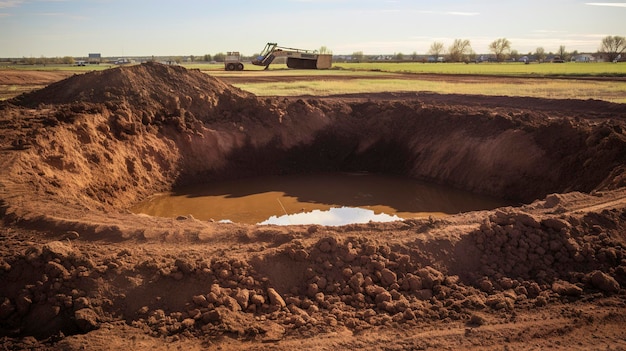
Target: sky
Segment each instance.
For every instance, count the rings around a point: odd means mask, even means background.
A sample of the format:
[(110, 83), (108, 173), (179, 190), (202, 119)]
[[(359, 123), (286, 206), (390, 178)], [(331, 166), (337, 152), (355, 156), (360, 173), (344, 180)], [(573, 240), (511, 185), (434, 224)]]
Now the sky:
[(90, 53), (101, 53), (103, 57), (144, 56), (197, 56), (237, 50), (246, 56), (260, 52), (268, 41), (287, 47), (315, 50), (325, 47), (333, 53), (349, 55), (355, 52), (374, 55), (402, 53), (408, 55), (413, 53), (426, 54), (433, 42), (442, 42), (447, 49), (455, 39), (467, 39), (476, 53), (489, 53), (488, 45), (499, 38), (509, 39), (512, 49), (524, 54), (542, 47), (548, 52), (556, 52), (562, 44), (568, 51), (597, 52), (603, 38), (609, 35), (626, 36), (626, 1), (590, 2), (571, 0), (523, 0), (513, 1), (491, 0), (447, 0), (431, 1), (411, 0), (258, 0), (254, 1), (168, 0), (0, 0), (0, 58), (86, 56)]

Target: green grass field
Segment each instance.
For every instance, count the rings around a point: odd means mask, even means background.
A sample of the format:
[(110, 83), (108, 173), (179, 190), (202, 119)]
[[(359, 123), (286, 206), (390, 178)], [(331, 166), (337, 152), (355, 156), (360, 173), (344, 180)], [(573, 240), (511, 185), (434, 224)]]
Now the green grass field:
[[(260, 71), (256, 66), (246, 65), (246, 72), (226, 72), (222, 70), (204, 70), (217, 77), (252, 76), (264, 75), (268, 76), (293, 77), (293, 80), (276, 82), (258, 82), (236, 83), (235, 86), (261, 96), (294, 96), (303, 95), (322, 96), (338, 94), (386, 92), (418, 92), (423, 91), (447, 94), (466, 94), (538, 97), (558, 99), (596, 99), (619, 103), (626, 103), (626, 80), (621, 79), (605, 80), (588, 78), (610, 77), (615, 78), (626, 77), (626, 64), (600, 63), (545, 63), (541, 64), (505, 63), (458, 64), (454, 63), (366, 63), (334, 64), (331, 70), (289, 70), (283, 65), (272, 65), (270, 71)], [(523, 78), (510, 81), (499, 79), (490, 80), (452, 79), (445, 79), (445, 75), (472, 75)], [(444, 79), (437, 81), (428, 78), (420, 79), (419, 74), (437, 74), (444, 75)], [(302, 80), (301, 76), (320, 76), (319, 80)], [(398, 74), (414, 74), (413, 79), (398, 78)], [(348, 75), (352, 79), (344, 79)]]
[(468, 64), (460, 63), (390, 63), (383, 62), (379, 63), (334, 63), (332, 68), (360, 71), (382, 71), (387, 72), (453, 74), (470, 74), (539, 77), (564, 76), (574, 76), (587, 77), (591, 76), (626, 77), (626, 63), (578, 63), (574, 62), (562, 63), (533, 63), (529, 64), (519, 63), (472, 63)]
[[(398, 92), (433, 92), (445, 94), (467, 94), (538, 97), (561, 99), (596, 99), (626, 104), (626, 80), (622, 79), (603, 80), (588, 78), (605, 77), (626, 77), (626, 63), (541, 63), (524, 64), (520, 63), (484, 63), (476, 64), (442, 63), (400, 63), (382, 62), (378, 63), (334, 63), (331, 70), (290, 70), (283, 64), (273, 64), (267, 72), (260, 67), (247, 63), (243, 72), (225, 72), (223, 64), (218, 63), (212, 64), (204, 63), (182, 64), (189, 69), (197, 69), (217, 77), (283, 77), (279, 82), (246, 82), (233, 85), (261, 96), (292, 96), (305, 95), (320, 96), (353, 93)], [(59, 70), (79, 73), (118, 67), (114, 65), (103, 64), (80, 67), (67, 65), (26, 66), (12, 66), (8, 69), (39, 70)], [(487, 80), (442, 79), (436, 81), (425, 78), (420, 80), (419, 74), (462, 75), (471, 75), (525, 78), (511, 82), (499, 79)], [(25, 91), (41, 87), (40, 86), (0, 86), (0, 99), (6, 99)], [(398, 74), (415, 74), (411, 79), (400, 78)], [(319, 79), (303, 79), (303, 77), (319, 76)], [(0, 67), (1, 74), (4, 67)]]
[(80, 73), (83, 73), (91, 71), (97, 71), (112, 68), (118, 66), (111, 64), (106, 64), (79, 66), (64, 64), (36, 65), (18, 65), (8, 64), (4, 65), (0, 64), (0, 74), (3, 69), (19, 70), (32, 71), (68, 71)]

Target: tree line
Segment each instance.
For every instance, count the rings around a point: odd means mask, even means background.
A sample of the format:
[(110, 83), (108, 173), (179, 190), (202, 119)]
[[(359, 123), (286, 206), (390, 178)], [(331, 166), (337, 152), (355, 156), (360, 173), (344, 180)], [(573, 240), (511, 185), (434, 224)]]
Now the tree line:
[[(469, 40), (465, 39), (455, 39), (451, 45), (446, 48), (444, 42), (436, 41), (432, 43), (427, 53), (436, 62), (442, 59), (451, 62), (460, 62), (477, 61), (478, 56), (472, 48)], [(616, 61), (620, 59), (626, 50), (626, 38), (622, 36), (608, 36), (602, 39), (598, 53), (606, 55), (606, 61)], [(504, 61), (508, 59), (518, 60), (525, 55), (520, 53), (516, 50), (512, 49), (512, 44), (507, 38), (499, 38), (490, 43), (488, 52), (492, 53), (495, 61), (500, 62)], [(549, 56), (557, 56), (562, 60), (567, 61), (579, 54), (577, 51), (568, 52), (565, 46), (561, 45), (556, 53), (548, 52), (542, 47), (537, 47), (534, 52), (530, 52), (525, 56), (533, 56), (536, 61), (542, 62)], [(353, 52), (352, 59), (356, 61), (362, 61), (366, 58), (362, 51)], [(406, 59), (405, 55), (401, 53), (397, 53), (393, 55), (393, 60), (401, 61)], [(418, 56), (415, 52), (411, 55), (414, 61)]]
[[(512, 44), (507, 38), (499, 38), (490, 43), (489, 50), (493, 55), (495, 61), (501, 62), (507, 59), (519, 60), (523, 56), (533, 56), (536, 61), (542, 62), (550, 56), (558, 56), (561, 60), (568, 61), (572, 57), (578, 55), (577, 51), (568, 52), (563, 44), (556, 52), (546, 52), (543, 47), (537, 47), (534, 52), (522, 54), (512, 48)], [(451, 62), (460, 62), (477, 61), (478, 56), (471, 47), (471, 42), (466, 39), (455, 39), (451, 45), (446, 48), (443, 42), (436, 41), (432, 43), (427, 53), (435, 61), (442, 59)], [(598, 53), (605, 55), (607, 61), (616, 61), (626, 58), (624, 54), (626, 50), (626, 37), (620, 36), (607, 36), (602, 39)], [(49, 58), (42, 56), (38, 58), (22, 58), (21, 63), (31, 65), (62, 64), (75, 64), (75, 58), (69, 56)], [(172, 62), (180, 63), (184, 61), (195, 62), (224, 62), (226, 54), (221, 52), (213, 55), (207, 54), (198, 56), (190, 55), (185, 58), (177, 56), (171, 59)], [(395, 53), (391, 59), (398, 61), (412, 60), (417, 61), (421, 56), (414, 52), (410, 55), (405, 55), (401, 53)], [(365, 61), (365, 55), (361, 50), (352, 54), (352, 61)], [(318, 52), (323, 53), (333, 53), (323, 45)], [(242, 61), (259, 55), (255, 54), (249, 57), (242, 56)]]
[[(64, 64), (73, 64), (76, 62), (74, 58), (70, 56), (58, 57), (50, 57), (52, 58), (42, 56), (40, 57), (23, 57), (20, 61), (24, 64), (31, 65)], [(12, 60), (8, 61), (13, 61), (17, 62), (18, 61)]]

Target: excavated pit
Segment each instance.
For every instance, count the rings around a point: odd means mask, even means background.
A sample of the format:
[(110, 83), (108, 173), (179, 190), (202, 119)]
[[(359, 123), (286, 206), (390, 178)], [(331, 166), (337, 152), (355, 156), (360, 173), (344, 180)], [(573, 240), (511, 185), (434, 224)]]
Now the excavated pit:
[[(52, 135), (31, 131), (29, 136), (14, 141), (34, 146), (26, 152), (40, 158), (33, 167), (35, 183), (49, 183), (64, 190), (62, 197), (74, 204), (122, 210), (154, 193), (189, 184), (266, 175), (326, 172), (366, 172), (403, 175), (480, 194), (528, 204), (549, 194), (573, 191), (588, 192), (622, 186), (624, 143), (621, 122), (608, 118), (581, 119), (562, 115), (562, 103), (534, 99), (523, 102), (531, 107), (493, 108), (486, 104), (442, 99), (427, 94), (398, 96), (382, 100), (363, 99), (259, 98), (197, 71), (149, 63), (143, 65), (75, 76), (38, 91), (16, 98), (11, 104), (40, 109), (35, 119), (51, 129)], [(612, 104), (590, 101), (582, 113), (595, 107), (616, 110)]]
[[(559, 101), (527, 98), (447, 96), (423, 93), (315, 98), (259, 98), (198, 71), (150, 63), (75, 76), (1, 104), (3, 153), (0, 186), (0, 216), (7, 227), (40, 232), (32, 245), (19, 240), (3, 260), (0, 334), (21, 337), (87, 333), (114, 319), (145, 328), (152, 336), (232, 335), (244, 339), (252, 329), (266, 341), (307, 328), (300, 336), (333, 331), (338, 324), (354, 331), (401, 322), (470, 320), (476, 310), (508, 311), (544, 305), (561, 297), (569, 299), (589, 293), (615, 294), (626, 281), (623, 230), (626, 218), (619, 195), (626, 183), (626, 140), (623, 106), (597, 101)], [(263, 175), (361, 171), (401, 175), (532, 205), (473, 214), (463, 214), (444, 221), (423, 220), (388, 224), (351, 225), (338, 229), (309, 226), (261, 229), (251, 225), (207, 223), (190, 218), (162, 219), (132, 214), (127, 209), (150, 195), (184, 185)], [(575, 203), (591, 199), (593, 192), (614, 200), (615, 210), (574, 215)], [(160, 252), (150, 246), (153, 242), (176, 243)], [(75, 246), (48, 239), (78, 239)], [(119, 246), (127, 242), (145, 244), (142, 248)]]

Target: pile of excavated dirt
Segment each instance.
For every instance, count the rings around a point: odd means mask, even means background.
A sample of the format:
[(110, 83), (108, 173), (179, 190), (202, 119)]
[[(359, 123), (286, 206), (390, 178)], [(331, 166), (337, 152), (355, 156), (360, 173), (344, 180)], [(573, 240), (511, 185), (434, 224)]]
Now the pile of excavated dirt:
[[(0, 104), (0, 336), (3, 349), (210, 349), (482, 349), (626, 349), (626, 142), (626, 110), (620, 105), (594, 101), (570, 101), (422, 94), (390, 94), (317, 98), (258, 98), (199, 71), (151, 63), (74, 76)], [(400, 222), (357, 224), (339, 227), (309, 226), (260, 226), (199, 221), (190, 216), (168, 219), (129, 213), (130, 206), (151, 195), (184, 184), (269, 174), (354, 170), (400, 174), (521, 202), (520, 206), (466, 213), (439, 219), (408, 219)]]

